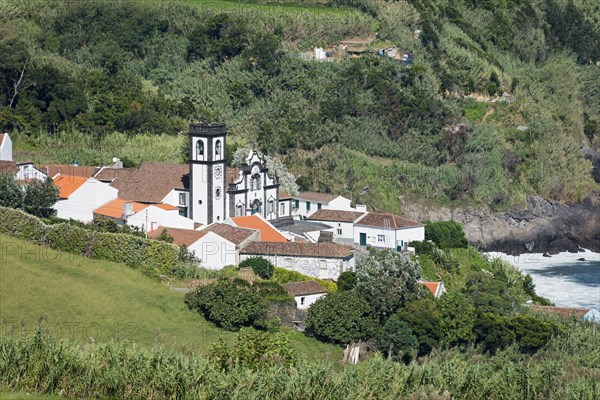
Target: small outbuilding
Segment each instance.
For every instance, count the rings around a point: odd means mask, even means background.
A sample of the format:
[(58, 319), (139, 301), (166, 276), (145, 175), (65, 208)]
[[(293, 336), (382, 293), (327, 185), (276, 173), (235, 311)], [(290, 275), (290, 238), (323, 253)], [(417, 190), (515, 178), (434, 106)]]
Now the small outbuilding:
[(322, 285), (315, 281), (309, 280), (311, 281), (292, 282), (281, 285), (287, 290), (290, 295), (294, 296), (298, 309), (307, 309), (318, 299), (326, 294), (327, 290)]

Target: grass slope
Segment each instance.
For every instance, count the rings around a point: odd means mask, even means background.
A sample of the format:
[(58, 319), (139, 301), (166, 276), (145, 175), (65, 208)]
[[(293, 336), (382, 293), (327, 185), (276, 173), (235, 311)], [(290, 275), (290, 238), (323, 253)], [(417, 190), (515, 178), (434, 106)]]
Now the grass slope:
[[(210, 343), (222, 336), (231, 342), (233, 334), (216, 327), (188, 309), (183, 302), (183, 294), (173, 291), (138, 272), (120, 264), (89, 259), (51, 250), (0, 234), (0, 319), (3, 329), (23, 329), (32, 332), (40, 320), (45, 320), (57, 335), (82, 343), (94, 341), (128, 340), (145, 347), (151, 347), (156, 344), (183, 351), (201, 354), (206, 352)], [(317, 342), (296, 332), (291, 332), (291, 339), (298, 352), (310, 359), (340, 359), (342, 349)]]

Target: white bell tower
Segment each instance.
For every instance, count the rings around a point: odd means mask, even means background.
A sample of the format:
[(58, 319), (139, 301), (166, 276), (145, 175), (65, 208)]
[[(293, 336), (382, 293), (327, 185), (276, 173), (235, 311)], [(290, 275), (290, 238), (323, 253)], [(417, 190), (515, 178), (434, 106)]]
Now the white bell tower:
[(203, 122), (199, 124), (190, 124), (189, 130), (190, 196), (190, 218), (197, 222), (207, 225), (216, 222), (222, 222), (227, 218), (225, 205), (226, 197), (225, 177), (226, 157), (226, 124), (211, 124)]

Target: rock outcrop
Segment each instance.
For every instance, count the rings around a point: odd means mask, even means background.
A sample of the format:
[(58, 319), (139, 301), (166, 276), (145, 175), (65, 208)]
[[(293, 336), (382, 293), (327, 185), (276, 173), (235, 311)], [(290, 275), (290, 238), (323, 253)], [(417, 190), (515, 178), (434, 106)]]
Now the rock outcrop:
[(404, 215), (420, 220), (438, 221), (443, 220), (454, 220), (464, 225), (470, 243), (486, 251), (500, 251), (514, 255), (530, 252), (555, 254), (562, 251), (577, 252), (581, 247), (600, 253), (600, 205), (594, 205), (590, 200), (572, 206), (534, 196), (529, 196), (525, 206), (517, 207), (504, 212), (493, 212), (487, 207), (467, 207), (451, 209), (447, 207), (437, 208), (424, 207), (418, 204), (404, 205)]

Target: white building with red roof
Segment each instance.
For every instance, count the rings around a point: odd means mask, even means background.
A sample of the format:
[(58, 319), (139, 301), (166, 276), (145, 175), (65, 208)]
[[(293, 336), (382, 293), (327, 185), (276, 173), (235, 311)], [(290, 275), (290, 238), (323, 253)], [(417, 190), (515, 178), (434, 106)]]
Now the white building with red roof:
[(59, 199), (53, 207), (57, 213), (57, 217), (65, 219), (74, 219), (83, 222), (91, 222), (94, 217), (94, 210), (104, 204), (118, 197), (118, 190), (96, 179), (80, 176), (58, 174), (54, 179), (54, 185), (59, 188)]
[(370, 212), (355, 222), (354, 227), (354, 243), (363, 246), (368, 246), (392, 249), (398, 251), (402, 251), (406, 250), (411, 242), (416, 241), (421, 241), (425, 239), (425, 227), (422, 223), (395, 215), (387, 213), (380, 213)]
[(340, 195), (315, 192), (303, 192), (293, 197), (292, 206), (293, 208), (292, 212), (294, 216), (305, 218), (322, 209), (353, 211), (356, 210), (351, 205), (351, 200)]

